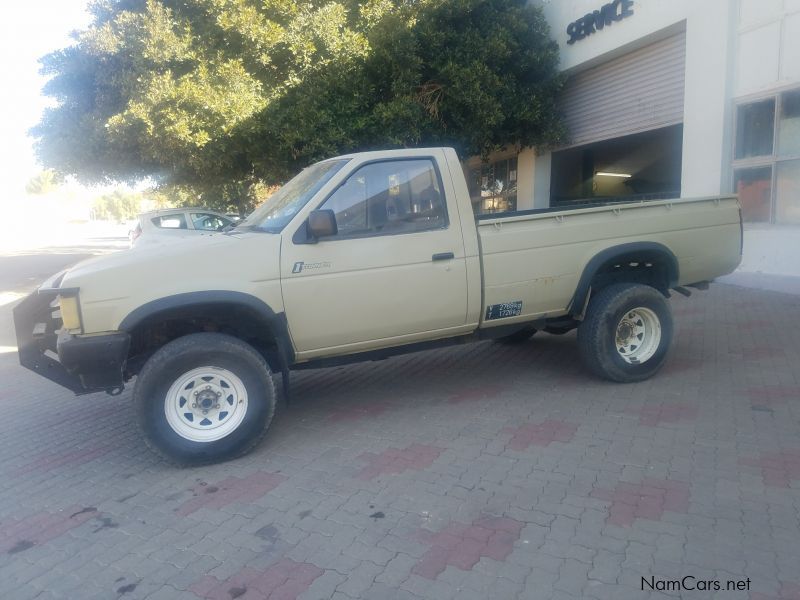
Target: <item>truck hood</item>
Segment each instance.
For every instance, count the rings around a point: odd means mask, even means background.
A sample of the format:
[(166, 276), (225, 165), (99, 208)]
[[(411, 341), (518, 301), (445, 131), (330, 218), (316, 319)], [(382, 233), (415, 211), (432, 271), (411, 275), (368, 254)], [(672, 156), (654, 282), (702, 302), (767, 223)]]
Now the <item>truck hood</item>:
[(280, 235), (261, 232), (238, 232), (197, 237), (169, 244), (137, 247), (112, 254), (85, 260), (68, 270), (61, 283), (62, 288), (79, 288), (79, 296), (87, 332), (107, 330), (124, 318), (126, 311), (154, 300), (184, 293), (215, 290), (231, 290), (263, 297), (263, 288), (270, 283), (279, 287), (280, 275)]

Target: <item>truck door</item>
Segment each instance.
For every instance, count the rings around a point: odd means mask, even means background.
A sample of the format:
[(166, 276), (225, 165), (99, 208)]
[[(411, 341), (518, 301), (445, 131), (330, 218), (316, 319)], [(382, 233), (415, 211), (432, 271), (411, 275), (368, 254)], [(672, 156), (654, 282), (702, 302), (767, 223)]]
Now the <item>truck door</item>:
[(333, 210), (339, 233), (311, 243), (299, 243), (288, 234), (282, 242), (281, 265), (282, 286), (289, 328), (296, 350), (309, 356), (354, 352), (371, 348), (458, 334), (465, 327), (467, 316), (467, 280), (464, 247), (457, 214), (449, 214), (441, 175), (434, 156), (371, 161), (361, 164), (316, 208)]

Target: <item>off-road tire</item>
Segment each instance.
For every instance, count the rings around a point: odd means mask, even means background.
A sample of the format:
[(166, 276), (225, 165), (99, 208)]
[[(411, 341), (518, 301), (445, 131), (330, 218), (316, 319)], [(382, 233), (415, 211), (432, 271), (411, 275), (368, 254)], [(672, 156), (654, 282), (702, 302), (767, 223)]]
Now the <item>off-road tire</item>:
[[(673, 336), (673, 320), (670, 308), (664, 296), (656, 289), (647, 285), (628, 283), (617, 283), (604, 288), (591, 298), (585, 319), (578, 328), (577, 338), (580, 356), (584, 364), (593, 374), (608, 380), (624, 383), (641, 381), (652, 377), (665, 362)], [(660, 339), (652, 356), (637, 364), (628, 363), (617, 348), (617, 329), (625, 315), (637, 308), (642, 308), (655, 315), (660, 326)]]
[[(249, 345), (235, 337), (218, 333), (197, 333), (178, 338), (159, 349), (147, 362), (138, 375), (133, 395), (139, 425), (148, 447), (170, 463), (180, 466), (191, 466), (225, 461), (244, 455), (256, 447), (265, 437), (275, 411), (276, 395), (269, 367), (263, 357)], [(245, 414), (236, 428), (220, 439), (212, 441), (193, 441), (181, 436), (169, 423), (166, 415), (167, 395), (173, 385), (188, 372), (206, 366), (224, 369), (236, 376), (246, 391)]]

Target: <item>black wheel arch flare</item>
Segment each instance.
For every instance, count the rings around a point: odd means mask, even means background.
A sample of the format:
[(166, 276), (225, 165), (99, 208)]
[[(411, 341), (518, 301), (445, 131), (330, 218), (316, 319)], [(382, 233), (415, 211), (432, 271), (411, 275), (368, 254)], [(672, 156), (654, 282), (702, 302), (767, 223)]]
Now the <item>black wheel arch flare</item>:
[(266, 303), (253, 295), (241, 292), (228, 290), (209, 290), (182, 293), (164, 297), (146, 303), (136, 308), (124, 318), (120, 324), (119, 329), (132, 334), (137, 328), (149, 322), (183, 318), (188, 314), (196, 315), (200, 312), (225, 307), (233, 311), (239, 312), (263, 326), (275, 342), (278, 352), (278, 368), (287, 380), (289, 368), (294, 362), (295, 355), (289, 334), (285, 312), (277, 313)]
[(655, 262), (663, 265), (666, 269), (666, 280), (657, 289), (666, 295), (669, 289), (678, 285), (679, 277), (679, 267), (678, 260), (674, 253), (665, 245), (657, 242), (632, 242), (609, 247), (599, 252), (586, 264), (568, 308), (569, 312), (574, 315), (580, 314), (584, 309), (595, 276), (607, 267), (621, 261)]

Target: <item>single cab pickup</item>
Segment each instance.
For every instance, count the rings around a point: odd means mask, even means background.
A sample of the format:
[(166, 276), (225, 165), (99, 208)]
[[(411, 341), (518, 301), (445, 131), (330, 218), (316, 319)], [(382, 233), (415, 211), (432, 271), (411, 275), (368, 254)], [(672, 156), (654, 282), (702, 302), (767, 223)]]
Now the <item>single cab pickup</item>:
[(674, 329), (667, 299), (672, 289), (685, 293), (735, 269), (741, 258), (742, 231), (738, 199), (732, 196), (558, 208), (475, 215), (458, 155), (449, 147), (360, 153), (325, 160), (303, 170), (232, 231), (164, 246), (137, 248), (86, 261), (55, 276), (14, 309), (20, 363), (79, 394), (102, 390), (117, 395), (136, 376), (133, 397), (147, 445), (175, 463), (195, 464), (222, 460), (248, 452), (266, 435), (277, 403), (272, 374), (279, 372), (288, 398), (290, 370), (386, 357), (392, 354), (488, 338), (522, 342), (539, 330), (558, 335), (577, 328), (577, 351), (592, 374), (619, 382), (639, 381), (654, 375), (665, 361)]

